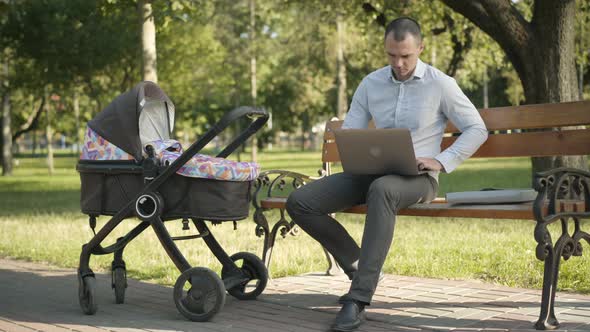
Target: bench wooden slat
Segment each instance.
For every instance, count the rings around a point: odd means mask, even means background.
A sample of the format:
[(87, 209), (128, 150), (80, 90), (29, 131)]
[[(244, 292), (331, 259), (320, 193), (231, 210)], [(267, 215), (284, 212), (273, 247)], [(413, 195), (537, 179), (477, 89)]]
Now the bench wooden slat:
[[(585, 125), (590, 124), (590, 101), (580, 101), (555, 104), (537, 104), (517, 106), (500, 107), (480, 110), (480, 113), (489, 131), (513, 129), (522, 129), (545, 128)], [(445, 132), (458, 132), (458, 130), (449, 122)]]
[[(546, 132), (536, 132), (501, 134), (491, 134), (485, 142), (471, 158), (486, 157), (525, 157), (542, 156), (565, 155), (585, 155), (590, 154), (590, 129), (582, 129), (578, 130), (569, 130)], [(323, 147), (322, 162), (337, 162), (341, 160), (335, 142), (326, 142)], [(453, 143), (458, 137), (444, 137), (441, 146), (441, 151), (445, 149)]]
[[(447, 203), (442, 203), (445, 199), (439, 200), (440, 203), (422, 204), (418, 204), (399, 211), (398, 215), (415, 216), (446, 217), (486, 218), (507, 219), (524, 219), (533, 220), (532, 203), (522, 204), (475, 205), (451, 205)], [(269, 209), (285, 209), (286, 198), (282, 197), (271, 197), (260, 201), (262, 208)], [(366, 205), (358, 205), (341, 212), (347, 213), (366, 214)]]
[[(545, 132), (534, 132), (503, 134), (495, 134), (489, 135), (487, 140), (472, 157), (523, 157), (565, 155), (585, 155), (590, 154), (590, 129), (582, 129), (578, 130), (568, 130)], [(456, 137), (444, 137), (440, 148), (444, 150), (458, 138)]]
[[(577, 102), (571, 102), (555, 104), (538, 104), (517, 106), (501, 107), (480, 110), (480, 114), (484, 121), (488, 130), (492, 131), (517, 129), (551, 128), (573, 126), (590, 125), (590, 101), (579, 101)], [(334, 140), (333, 130), (341, 128), (343, 121), (339, 120), (337, 121), (329, 121), (326, 125), (324, 140), (329, 142)], [(445, 131), (447, 133), (455, 133), (459, 131), (449, 122)]]

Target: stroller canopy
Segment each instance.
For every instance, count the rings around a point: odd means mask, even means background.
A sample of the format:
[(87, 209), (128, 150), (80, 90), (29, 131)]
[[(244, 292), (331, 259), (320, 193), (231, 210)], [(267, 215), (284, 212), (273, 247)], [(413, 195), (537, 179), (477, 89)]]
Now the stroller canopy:
[(138, 161), (142, 160), (142, 148), (145, 143), (157, 140), (164, 140), (169, 139), (174, 124), (174, 106), (172, 102), (160, 87), (153, 82), (145, 81), (138, 84), (132, 89), (120, 95), (98, 114), (88, 122), (88, 126), (102, 137), (131, 155)]

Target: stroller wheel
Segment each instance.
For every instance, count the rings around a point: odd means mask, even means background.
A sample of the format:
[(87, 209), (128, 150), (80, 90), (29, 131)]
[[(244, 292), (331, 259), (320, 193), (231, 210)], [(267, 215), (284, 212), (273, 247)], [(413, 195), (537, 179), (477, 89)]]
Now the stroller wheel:
[(125, 296), (125, 291), (127, 287), (127, 283), (126, 272), (125, 268), (118, 267), (112, 270), (112, 288), (114, 289), (116, 302), (118, 304), (123, 304)]
[[(229, 294), (241, 300), (252, 300), (257, 298), (263, 291), (267, 285), (268, 277), (268, 272), (266, 267), (262, 260), (252, 253), (244, 252), (239, 252), (230, 257), (241, 271), (243, 275), (247, 280), (236, 286), (228, 290)], [(227, 269), (223, 268), (221, 274), (224, 280), (231, 276)]]
[(79, 278), (79, 302), (83, 312), (88, 315), (92, 315), (96, 313), (97, 309), (96, 298), (95, 296), (96, 292), (96, 280), (94, 276), (87, 276), (83, 278)]
[(177, 308), (181, 314), (190, 320), (200, 322), (207, 321), (220, 311), (225, 302), (225, 288), (222, 281), (212, 270), (202, 267), (196, 267), (187, 270), (180, 275), (175, 284), (174, 289), (174, 301)]

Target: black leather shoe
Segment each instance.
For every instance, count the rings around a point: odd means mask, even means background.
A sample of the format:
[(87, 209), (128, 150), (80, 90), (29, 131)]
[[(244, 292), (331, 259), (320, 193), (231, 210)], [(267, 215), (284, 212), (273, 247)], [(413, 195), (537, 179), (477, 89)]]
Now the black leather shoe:
[(340, 311), (337, 315), (333, 325), (332, 326), (332, 331), (345, 332), (353, 331), (359, 327), (364, 319), (365, 312), (364, 307), (360, 308), (358, 303), (354, 301), (346, 301), (343, 305)]

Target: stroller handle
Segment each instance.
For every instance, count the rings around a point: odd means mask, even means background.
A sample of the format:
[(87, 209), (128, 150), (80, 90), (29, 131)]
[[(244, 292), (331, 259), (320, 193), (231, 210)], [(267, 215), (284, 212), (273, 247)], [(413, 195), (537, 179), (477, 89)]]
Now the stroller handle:
[(268, 121), (269, 115), (267, 111), (261, 108), (246, 106), (241, 106), (227, 113), (214, 127), (219, 125), (219, 131), (216, 135), (222, 131), (232, 122), (243, 116), (247, 116), (251, 118), (256, 118), (251, 124), (227, 145), (227, 147), (217, 154), (217, 157), (226, 158), (250, 137), (254, 134)]
[(228, 156), (238, 147), (261, 128), (268, 120), (269, 114), (265, 109), (246, 106), (241, 106), (227, 113), (215, 124), (199, 139), (195, 142), (180, 156), (148, 185), (149, 189), (154, 190), (160, 186), (166, 179), (177, 171), (196, 154), (201, 150), (215, 137), (224, 130), (234, 121), (244, 116), (250, 117), (254, 119), (247, 128), (243, 131), (216, 156), (224, 158)]

